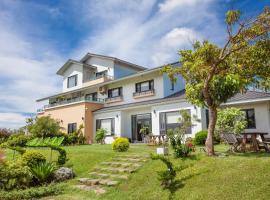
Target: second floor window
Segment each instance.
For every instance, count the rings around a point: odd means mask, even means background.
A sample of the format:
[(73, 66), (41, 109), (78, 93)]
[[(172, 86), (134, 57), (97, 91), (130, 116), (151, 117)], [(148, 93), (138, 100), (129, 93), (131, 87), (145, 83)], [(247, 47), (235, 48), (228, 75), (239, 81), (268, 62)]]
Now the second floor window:
[(122, 89), (120, 86), (119, 88), (109, 89), (108, 92), (108, 98), (112, 98), (120, 96), (122, 96)]
[(246, 120), (247, 121), (247, 125), (246, 129), (251, 129), (256, 128), (255, 112), (255, 110), (253, 109), (244, 109), (242, 110), (245, 114)]
[(97, 92), (93, 93), (87, 94), (85, 96), (86, 100), (95, 100), (93, 101), (97, 100)]
[(96, 73), (96, 79), (101, 78), (107, 75), (107, 70), (99, 72)]
[(73, 75), (73, 76), (68, 77), (67, 88), (69, 88), (77, 86), (77, 75)]
[(68, 126), (68, 134), (74, 133), (76, 131), (77, 127), (77, 123), (69, 123)]
[(150, 81), (139, 82), (141, 83), (136, 83), (136, 92), (142, 92), (152, 90), (154, 89), (154, 80), (148, 80)]

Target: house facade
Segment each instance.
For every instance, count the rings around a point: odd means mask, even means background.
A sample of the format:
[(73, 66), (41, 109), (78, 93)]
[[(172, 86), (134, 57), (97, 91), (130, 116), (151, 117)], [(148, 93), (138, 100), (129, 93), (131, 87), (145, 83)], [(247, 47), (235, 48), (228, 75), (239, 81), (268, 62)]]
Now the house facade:
[[(116, 58), (100, 55), (87, 53), (80, 61), (68, 60), (56, 73), (63, 77), (63, 92), (37, 100), (39, 102), (48, 102), (45, 106), (38, 110), (38, 116), (49, 116), (59, 120), (64, 132), (70, 133), (75, 131), (81, 125), (85, 126), (83, 130), (88, 143), (93, 143), (96, 130), (103, 128), (107, 130), (106, 143), (111, 143), (115, 137), (127, 137), (133, 142), (143, 141), (139, 130), (144, 127), (148, 127), (149, 132), (154, 135), (164, 135), (168, 130), (179, 126), (178, 118), (180, 117), (179, 110), (186, 110), (192, 115), (196, 115), (199, 121), (194, 121), (187, 137), (194, 137), (197, 132), (207, 128), (208, 120), (208, 111), (188, 103), (185, 97), (185, 83), (182, 77), (178, 75), (176, 83), (171, 82), (167, 75), (160, 73), (162, 66), (150, 69)], [(257, 131), (270, 132), (270, 94), (261, 92), (249, 91), (244, 94), (238, 94), (222, 106), (227, 107), (233, 106), (241, 108), (245, 111), (248, 122), (248, 126), (246, 131)], [(180, 63), (171, 63), (172, 66), (178, 66)]]

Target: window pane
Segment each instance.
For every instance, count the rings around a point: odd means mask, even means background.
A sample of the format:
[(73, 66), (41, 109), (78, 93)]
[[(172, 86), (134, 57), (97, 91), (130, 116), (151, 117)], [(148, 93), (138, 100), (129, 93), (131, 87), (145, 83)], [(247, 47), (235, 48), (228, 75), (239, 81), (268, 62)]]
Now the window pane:
[(107, 129), (107, 135), (111, 135), (111, 130), (112, 124), (111, 123), (111, 119), (103, 119), (101, 122), (101, 128), (105, 129), (106, 131)]
[(112, 92), (112, 97), (116, 97), (119, 96), (119, 89), (117, 88), (118, 89), (113, 89)]
[(149, 82), (145, 82), (141, 83), (141, 91), (145, 91), (149, 90)]
[(167, 124), (179, 123), (180, 113), (178, 112), (170, 112), (166, 113)]
[(75, 76), (68, 77), (68, 88), (73, 87), (77, 85), (77, 75), (73, 75)]

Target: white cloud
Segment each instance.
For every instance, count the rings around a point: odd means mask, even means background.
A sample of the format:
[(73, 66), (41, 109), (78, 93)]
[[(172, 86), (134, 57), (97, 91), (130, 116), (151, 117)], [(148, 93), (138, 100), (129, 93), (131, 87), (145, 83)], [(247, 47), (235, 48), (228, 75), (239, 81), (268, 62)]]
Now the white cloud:
[(173, 11), (173, 10), (182, 8), (183, 9), (188, 9), (188, 7), (193, 6), (195, 6), (201, 3), (206, 3), (210, 1), (211, 0), (165, 0), (164, 2), (159, 4), (160, 13), (161, 12), (168, 12)]
[(25, 118), (27, 117), (21, 114), (15, 113), (1, 113), (0, 111), (0, 128), (13, 128), (11, 129), (21, 127), (25, 125)]
[[(193, 42), (197, 40), (201, 40), (201, 36), (199, 36), (194, 30), (184, 27), (180, 27), (182, 28), (175, 28), (173, 29), (164, 36), (161, 39), (154, 52), (155, 52), (152, 57), (153, 62), (157, 65), (160, 63), (164, 63), (164, 64), (168, 61), (173, 60), (171, 59), (175, 58), (176, 54), (179, 49), (191, 48)], [(173, 52), (175, 53), (173, 55), (172, 51)]]

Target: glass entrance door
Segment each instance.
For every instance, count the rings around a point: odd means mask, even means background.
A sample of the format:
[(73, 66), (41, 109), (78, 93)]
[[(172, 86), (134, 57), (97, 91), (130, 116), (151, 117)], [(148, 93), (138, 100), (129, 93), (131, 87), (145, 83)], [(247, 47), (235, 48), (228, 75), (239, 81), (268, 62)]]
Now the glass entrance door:
[(141, 114), (139, 115), (132, 115), (132, 141), (141, 141), (143, 140), (142, 133), (141, 135), (140, 131), (142, 128), (147, 128), (147, 134), (151, 133), (151, 114)]

